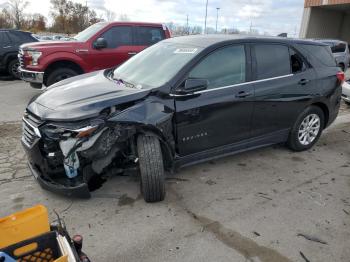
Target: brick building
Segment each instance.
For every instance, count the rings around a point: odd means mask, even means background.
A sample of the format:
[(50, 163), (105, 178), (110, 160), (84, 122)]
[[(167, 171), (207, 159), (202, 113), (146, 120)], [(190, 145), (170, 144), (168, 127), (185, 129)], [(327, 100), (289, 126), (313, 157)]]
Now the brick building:
[(300, 33), (300, 37), (305, 38), (324, 38), (339, 39), (344, 40), (350, 43), (350, 0), (305, 0), (303, 17), (301, 27)]

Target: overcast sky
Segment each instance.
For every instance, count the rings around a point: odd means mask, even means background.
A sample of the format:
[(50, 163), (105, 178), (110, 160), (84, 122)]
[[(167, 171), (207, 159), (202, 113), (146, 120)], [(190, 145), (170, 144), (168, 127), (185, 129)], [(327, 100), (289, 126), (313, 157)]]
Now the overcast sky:
[[(251, 24), (254, 29), (258, 29), (261, 33), (266, 32), (273, 35), (283, 32), (288, 32), (292, 37), (296, 31), (298, 35), (302, 15), (304, 0), (209, 0), (208, 15), (208, 27), (215, 28), (216, 16), (216, 8), (220, 7), (218, 28), (230, 28), (234, 27), (239, 29), (248, 31)], [(126, 14), (130, 20), (137, 21), (160, 22), (164, 23), (168, 22), (172, 22), (185, 25), (187, 13), (189, 17), (189, 24), (204, 26), (205, 6), (206, 0), (87, 0), (87, 4), (96, 11), (99, 15), (103, 15), (106, 9), (114, 11), (117, 15)], [(28, 0), (29, 4), (27, 11), (29, 13), (41, 13), (46, 16), (49, 16), (50, 4), (50, 0)], [(78, 2), (85, 4), (86, 0), (72, 0)], [(0, 6), (7, 1), (8, 0), (0, 0)]]

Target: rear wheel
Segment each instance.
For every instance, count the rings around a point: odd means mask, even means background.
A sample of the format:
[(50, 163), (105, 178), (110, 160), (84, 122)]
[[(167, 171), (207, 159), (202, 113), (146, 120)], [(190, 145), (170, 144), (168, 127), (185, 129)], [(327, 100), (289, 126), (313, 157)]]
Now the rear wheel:
[(8, 65), (8, 72), (13, 78), (17, 79), (21, 78), (20, 77), (19, 73), (18, 68), (20, 65), (18, 59), (15, 59), (11, 61), (10, 62)]
[(65, 79), (78, 75), (78, 72), (70, 68), (58, 68), (60, 69), (56, 69), (50, 73), (47, 79), (46, 86), (49, 86), (58, 82)]
[(302, 151), (310, 149), (318, 140), (322, 132), (324, 125), (324, 114), (321, 108), (315, 106), (311, 106), (304, 111), (298, 118), (293, 126), (289, 136), (287, 144), (289, 148), (295, 151)]
[(139, 165), (141, 177), (141, 191), (146, 202), (156, 202), (164, 200), (165, 194), (165, 177), (164, 170), (162, 153), (160, 144), (159, 140), (155, 137), (151, 136), (139, 135), (137, 139), (137, 146), (139, 161)]

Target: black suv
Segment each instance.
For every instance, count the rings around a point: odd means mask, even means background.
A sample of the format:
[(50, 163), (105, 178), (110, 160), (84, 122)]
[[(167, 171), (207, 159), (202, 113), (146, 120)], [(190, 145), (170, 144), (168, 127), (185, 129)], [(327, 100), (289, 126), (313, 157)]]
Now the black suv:
[(29, 165), (33, 174), (44, 188), (69, 195), (84, 197), (90, 196), (89, 191), (99, 179), (122, 172), (130, 168), (139, 170), (143, 196), (147, 202), (162, 201), (165, 195), (164, 172), (176, 170), (180, 167), (239, 152), (278, 143), (286, 143), (294, 151), (308, 150), (317, 142), (323, 130), (333, 122), (339, 111), (341, 95), (341, 85), (344, 80), (344, 74), (337, 66), (328, 45), (311, 41), (280, 38), (263, 38), (220, 36), (188, 36), (165, 40), (143, 51), (117, 68), (95, 72), (67, 79), (53, 85), (29, 104), (23, 119), (23, 134), (22, 141), (29, 158)]
[(18, 58), (18, 51), (21, 44), (33, 42), (37, 42), (39, 41), (30, 34), (32, 33), (15, 30), (5, 29), (0, 29), (0, 71), (7, 72), (15, 78), (19, 78), (19, 74), (18, 69), (19, 65)]

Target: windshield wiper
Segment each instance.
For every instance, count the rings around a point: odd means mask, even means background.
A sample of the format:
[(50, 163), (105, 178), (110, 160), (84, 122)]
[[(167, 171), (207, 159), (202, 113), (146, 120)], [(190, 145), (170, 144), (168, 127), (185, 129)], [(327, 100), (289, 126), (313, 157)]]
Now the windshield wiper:
[(135, 85), (120, 78), (115, 78), (113, 77), (113, 73), (112, 73), (111, 77), (115, 82), (116, 80), (116, 83), (125, 85), (126, 87), (131, 88), (135, 88)]

